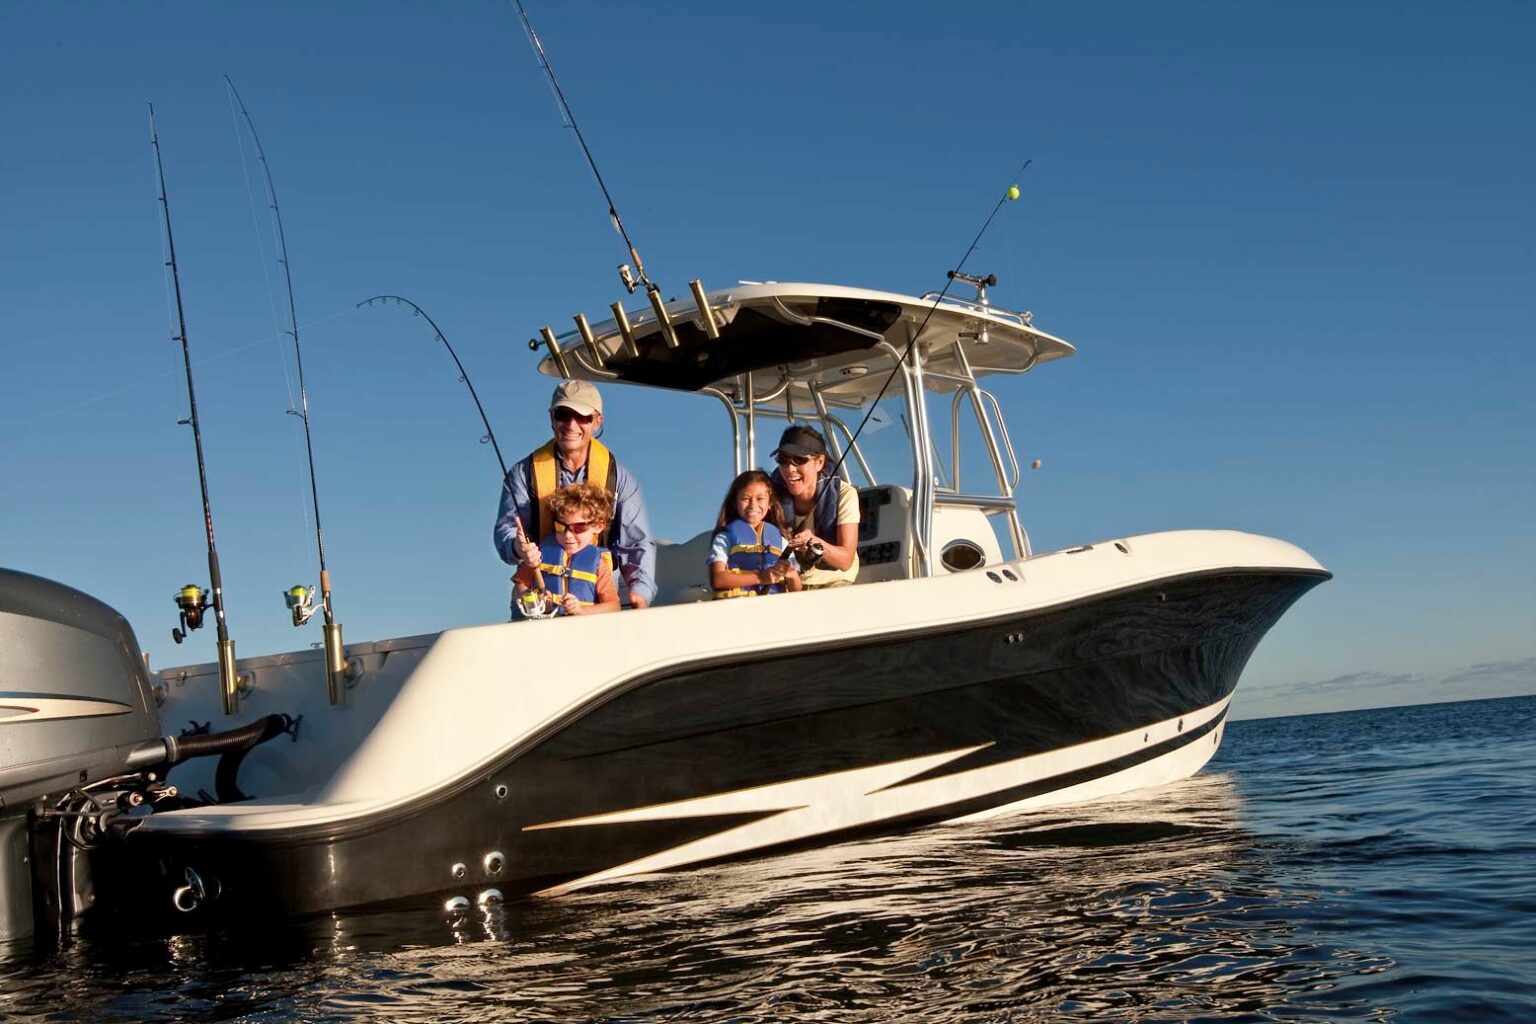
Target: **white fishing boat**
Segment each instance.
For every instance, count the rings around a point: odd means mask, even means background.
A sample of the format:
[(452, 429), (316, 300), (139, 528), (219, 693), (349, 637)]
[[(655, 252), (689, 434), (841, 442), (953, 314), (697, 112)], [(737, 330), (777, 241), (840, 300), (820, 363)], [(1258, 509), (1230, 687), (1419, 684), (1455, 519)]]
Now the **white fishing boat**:
[[(454, 908), (862, 835), (1029, 811), (1171, 782), (1196, 773), (1217, 749), (1240, 672), (1261, 638), (1296, 599), (1330, 575), (1302, 550), (1284, 541), (1238, 532), (1195, 530), (1092, 539), (1063, 550), (1033, 551), (1016, 496), (1023, 475), (988, 378), (1037, 372), (1074, 348), (989, 301), (809, 284), (740, 284), (649, 308), (545, 339), (542, 373), (713, 397), (738, 470), (759, 464), (759, 433), (796, 421), (820, 427), (861, 500), (857, 585), (747, 600), (707, 600), (708, 531), (659, 550), (659, 600), (646, 611), (484, 625), (347, 645), (343, 683), (333, 686), (320, 650), (241, 660), (231, 686), (213, 664), (146, 672), (131, 631), (110, 609), (48, 580), (0, 572), (0, 884), (7, 893), (0, 937), (87, 918), (187, 929), (409, 900)], [(897, 408), (880, 437), (899, 437), (906, 469), (881, 478), (858, 423), (883, 392)], [(529, 647), (581, 652), (546, 676), (530, 668)], [(717, 499), (717, 481), (698, 497), (703, 509)]]

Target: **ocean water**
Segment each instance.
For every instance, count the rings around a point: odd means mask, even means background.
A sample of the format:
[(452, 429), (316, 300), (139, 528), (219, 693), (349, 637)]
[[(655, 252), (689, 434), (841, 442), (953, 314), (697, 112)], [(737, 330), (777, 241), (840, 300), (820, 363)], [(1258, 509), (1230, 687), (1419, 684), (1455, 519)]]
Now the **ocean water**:
[(1130, 798), (608, 885), (557, 899), (516, 901), (455, 923), (429, 912), (367, 914), (302, 924), (271, 935), (144, 940), (80, 939), (63, 948), (0, 947), (0, 1019), (20, 1021), (894, 1021), (1536, 1021), (1536, 697), (1232, 723), (1215, 760), (1194, 779)]

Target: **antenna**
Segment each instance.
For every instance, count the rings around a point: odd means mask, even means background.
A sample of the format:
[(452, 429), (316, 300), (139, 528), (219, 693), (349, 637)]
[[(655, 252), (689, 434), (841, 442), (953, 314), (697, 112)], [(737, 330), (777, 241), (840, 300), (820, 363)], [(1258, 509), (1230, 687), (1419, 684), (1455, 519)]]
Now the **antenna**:
[[(176, 257), (161, 153), (155, 121), (153, 103), (148, 103), (148, 112), (165, 232), (168, 260), (174, 292), (178, 333), (175, 339), (180, 341), (184, 362), (190, 411), (188, 419), (178, 422), (191, 425), (196, 455), (206, 537), (212, 599), (217, 637), (217, 657), (224, 712), (231, 716), (238, 710), (239, 682), (235, 666), (234, 642), (229, 635), (224, 606), (221, 573), (216, 547), (203, 448)], [(208, 595), (190, 583), (173, 597), (180, 611), (181, 628), (173, 629), (172, 636), (176, 643), (181, 643), (188, 632), (201, 627), (204, 611), (209, 605)]]

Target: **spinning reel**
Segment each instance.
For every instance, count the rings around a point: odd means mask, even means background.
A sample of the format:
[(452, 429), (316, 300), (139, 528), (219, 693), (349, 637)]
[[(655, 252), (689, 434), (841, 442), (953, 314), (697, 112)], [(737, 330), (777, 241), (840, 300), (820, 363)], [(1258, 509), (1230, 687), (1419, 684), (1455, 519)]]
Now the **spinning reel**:
[(813, 569), (820, 565), (825, 549), (821, 539), (814, 539), (807, 544), (793, 550), (796, 561), (802, 570), (807, 569)]
[(555, 617), (562, 607), (559, 597), (548, 591), (528, 590), (516, 596), (513, 605), (520, 617), (532, 619), (545, 619)]
[(315, 590), (313, 586), (296, 585), (284, 591), (283, 595), (287, 608), (292, 612), (292, 622), (295, 627), (300, 627), (306, 624), (316, 611), (313, 599)]
[(188, 584), (182, 588), (172, 597), (179, 610), (180, 626), (172, 629), (172, 636), (175, 643), (181, 644), (190, 631), (200, 628), (203, 624), (203, 614), (209, 606), (208, 593), (196, 585)]

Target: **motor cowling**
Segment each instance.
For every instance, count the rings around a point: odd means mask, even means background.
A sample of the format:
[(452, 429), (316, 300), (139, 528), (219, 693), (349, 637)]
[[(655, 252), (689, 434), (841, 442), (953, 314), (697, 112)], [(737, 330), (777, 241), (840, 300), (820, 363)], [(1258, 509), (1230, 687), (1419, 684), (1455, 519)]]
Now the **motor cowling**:
[(14, 570), (0, 569), (0, 887), (12, 898), (0, 902), (8, 909), (0, 915), (0, 940), (31, 931), (30, 899), (31, 875), (24, 838), (26, 815), (42, 797), (52, 797), (136, 770), (129, 760), (132, 750), (160, 736), (159, 720), (150, 680), (137, 639), (127, 621), (112, 608), (82, 592), (50, 580)]

